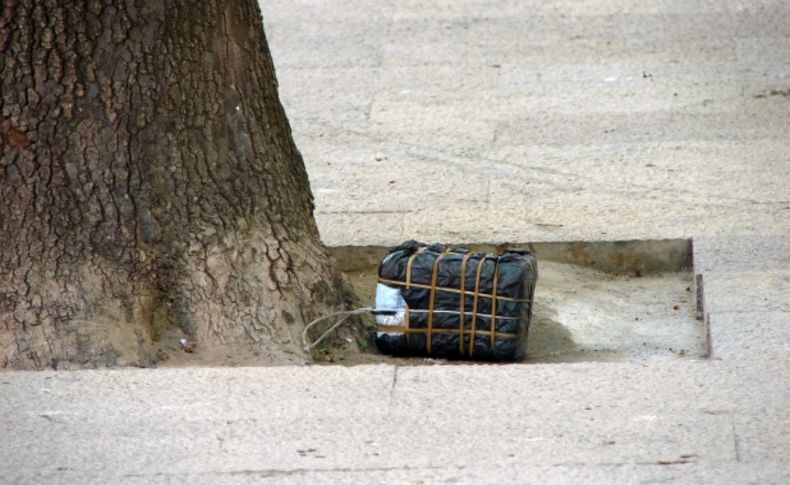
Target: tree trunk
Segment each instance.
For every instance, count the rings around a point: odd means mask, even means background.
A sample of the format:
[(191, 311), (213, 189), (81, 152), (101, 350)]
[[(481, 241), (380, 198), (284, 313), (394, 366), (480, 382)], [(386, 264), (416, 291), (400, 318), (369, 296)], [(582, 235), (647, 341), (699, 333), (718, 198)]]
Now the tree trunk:
[(4, 0), (0, 22), (0, 146), (0, 368), (68, 368), (104, 365), (149, 365), (157, 361), (156, 342), (187, 336), (199, 351), (248, 352), (261, 363), (305, 360), (298, 337), (306, 321), (341, 304), (341, 279), (330, 263), (314, 222), (312, 198), (305, 169), (277, 94), (277, 85), (257, 3), (253, 0), (88, 0), (80, 1)]

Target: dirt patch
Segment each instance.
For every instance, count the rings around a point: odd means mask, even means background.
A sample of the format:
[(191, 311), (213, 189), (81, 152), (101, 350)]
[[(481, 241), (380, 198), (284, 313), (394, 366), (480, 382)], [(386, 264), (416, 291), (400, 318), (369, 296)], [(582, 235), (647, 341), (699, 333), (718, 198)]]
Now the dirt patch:
[[(662, 358), (704, 357), (706, 352), (706, 336), (703, 323), (696, 319), (696, 306), (692, 271), (677, 271), (642, 275), (640, 271), (629, 275), (607, 273), (593, 268), (541, 260), (535, 298), (536, 302), (528, 338), (526, 362), (552, 362), (646, 360)], [(346, 364), (384, 362), (406, 365), (422, 364), (453, 363), (434, 359), (403, 359), (369, 354), (360, 356), (344, 354), (342, 349), (324, 348), (327, 361)], [(348, 272), (347, 276), (364, 305), (371, 305), (374, 300), (377, 275), (375, 267)]]
[[(525, 362), (543, 363), (591, 361), (648, 361), (656, 359), (703, 358), (707, 356), (707, 340), (704, 322), (697, 320), (696, 288), (690, 262), (690, 245), (684, 240), (605, 243), (544, 243), (538, 247), (539, 269), (534, 311), (529, 331)], [(333, 337), (315, 347), (313, 352), (314, 364), (354, 365), (384, 363), (395, 365), (449, 365), (470, 362), (427, 358), (400, 358), (379, 354), (372, 339), (375, 328), (373, 316), (363, 314), (351, 325), (340, 327)], [(216, 365), (265, 365), (304, 364), (302, 355), (289, 356), (252, 348), (246, 352), (199, 349), (192, 354), (179, 344), (177, 334), (162, 339), (158, 356), (163, 366)], [(358, 298), (353, 307), (374, 306), (378, 261), (386, 248), (366, 247), (335, 250), (348, 283), (354, 288)], [(331, 326), (332, 322), (317, 327), (315, 337)], [(585, 250), (584, 257), (579, 257), (580, 248)]]
[(753, 98), (757, 99), (761, 99), (766, 98), (770, 96), (790, 97), (790, 88), (782, 90), (778, 90), (776, 89), (754, 95)]

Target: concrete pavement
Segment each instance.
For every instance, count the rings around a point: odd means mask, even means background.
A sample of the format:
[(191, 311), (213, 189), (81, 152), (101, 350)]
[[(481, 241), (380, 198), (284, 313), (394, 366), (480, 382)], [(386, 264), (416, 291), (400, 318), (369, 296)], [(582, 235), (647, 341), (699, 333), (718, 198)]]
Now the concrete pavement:
[(0, 374), (0, 483), (127, 482), (420, 483), (789, 483), (790, 479), (790, 157), (790, 6), (780, 1), (546, 1), (278, 0), (261, 2), (283, 98), (316, 195), (318, 223), (327, 245), (392, 244), (407, 238), (466, 242), (606, 240), (693, 237), (696, 271), (703, 275), (712, 359), (645, 362), (397, 367), (391, 366), (120, 370)]
[(786, 234), (790, 221), (789, 107), (790, 65), (790, 15), (785, 2), (660, 1), (516, 2), (464, 0), (449, 2), (263, 2), (264, 19), (278, 71), (282, 96), (310, 174), (323, 238), (329, 245), (388, 244), (412, 237), (430, 240), (489, 241), (598, 240), (744, 234)]
[(73, 482), (198, 482), (276, 480), (285, 482), (390, 481), (537, 482), (631, 482), (674, 478), (681, 482), (738, 482), (781, 483), (787, 479), (787, 435), (790, 429), (786, 408), (790, 393), (785, 356), (767, 356), (758, 360), (746, 358), (636, 365), (624, 363), (406, 367), (381, 366), (128, 370), (68, 372), (7, 373), (0, 376), (0, 411), (4, 417), (0, 445), (3, 480), (10, 483)]

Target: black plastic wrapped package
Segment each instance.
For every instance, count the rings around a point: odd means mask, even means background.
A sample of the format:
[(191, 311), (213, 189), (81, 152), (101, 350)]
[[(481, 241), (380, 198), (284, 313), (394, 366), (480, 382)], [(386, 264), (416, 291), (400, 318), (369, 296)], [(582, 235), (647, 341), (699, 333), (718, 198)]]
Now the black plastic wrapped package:
[(391, 249), (379, 265), (379, 284), (377, 288), (377, 329), (376, 342), (380, 350), (387, 354), (504, 361), (515, 361), (523, 358), (525, 350), (537, 273), (537, 260), (529, 250), (508, 250), (499, 255), (472, 252), (464, 248), (449, 248), (439, 245), (426, 245), (412, 240)]

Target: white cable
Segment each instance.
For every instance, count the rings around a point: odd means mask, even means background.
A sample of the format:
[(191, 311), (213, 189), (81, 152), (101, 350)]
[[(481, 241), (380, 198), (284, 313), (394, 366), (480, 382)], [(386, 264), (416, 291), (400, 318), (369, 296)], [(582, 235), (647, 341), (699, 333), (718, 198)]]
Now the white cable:
[[(344, 322), (349, 316), (359, 314), (375, 310), (373, 308), (365, 307), (363, 308), (358, 308), (353, 310), (341, 311), (320, 317), (310, 322), (304, 329), (302, 333), (303, 351), (308, 352), (322, 341), (327, 336)], [(310, 344), (307, 341), (307, 332), (316, 324), (324, 320), (344, 314), (343, 318), (339, 319), (336, 323), (320, 336), (317, 340)]]

